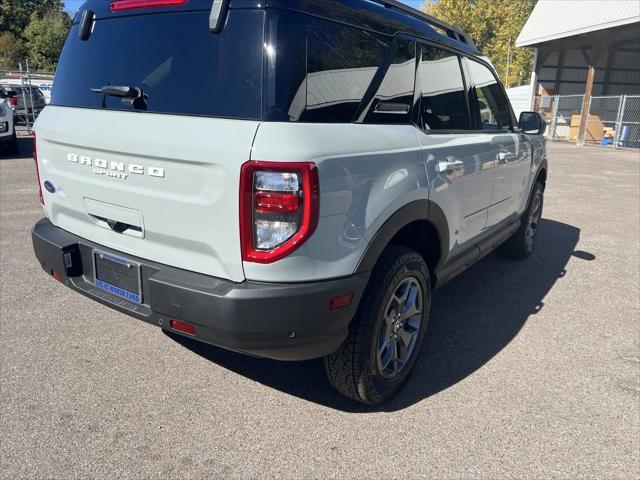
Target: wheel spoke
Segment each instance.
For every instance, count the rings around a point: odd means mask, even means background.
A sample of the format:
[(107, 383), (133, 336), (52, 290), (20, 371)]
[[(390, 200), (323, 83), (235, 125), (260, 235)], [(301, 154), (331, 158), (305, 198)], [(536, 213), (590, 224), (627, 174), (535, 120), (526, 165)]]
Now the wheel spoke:
[(416, 335), (418, 330), (414, 330), (410, 331), (406, 329), (402, 329), (397, 332), (399, 333), (398, 334), (399, 338), (406, 347), (409, 348), (412, 340)]
[(387, 340), (379, 350), (378, 357), (380, 361), (380, 366), (383, 370), (387, 369), (393, 358), (393, 353), (390, 342)]
[(390, 342), (392, 343), (392, 361), (393, 371), (395, 374), (398, 370), (398, 342), (394, 340), (394, 341)]

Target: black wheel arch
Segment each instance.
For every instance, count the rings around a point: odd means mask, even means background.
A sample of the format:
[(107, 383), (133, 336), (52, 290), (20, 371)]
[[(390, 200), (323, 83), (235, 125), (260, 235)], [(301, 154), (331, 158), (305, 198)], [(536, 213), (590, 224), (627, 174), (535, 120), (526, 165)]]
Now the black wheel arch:
[(445, 214), (437, 204), (425, 199), (411, 202), (405, 205), (388, 218), (376, 233), (368, 245), (356, 269), (356, 273), (368, 272), (372, 270), (386, 247), (390, 244), (395, 243), (413, 248), (424, 257), (432, 276), (446, 256), (449, 243), (449, 229)]

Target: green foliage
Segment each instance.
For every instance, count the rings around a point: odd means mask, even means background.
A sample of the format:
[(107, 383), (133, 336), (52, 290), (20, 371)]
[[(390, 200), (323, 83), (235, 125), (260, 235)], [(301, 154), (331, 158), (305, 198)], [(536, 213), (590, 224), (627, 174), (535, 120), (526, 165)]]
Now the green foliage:
[(41, 17), (51, 11), (56, 11), (61, 12), (64, 7), (64, 2), (60, 0), (0, 0), (0, 32), (10, 32), (18, 37), (22, 37), (24, 31), (30, 22), (33, 14)]
[(53, 11), (42, 17), (39, 17), (35, 14), (32, 15), (32, 19), (25, 31), (24, 35), (27, 41), (27, 47), (31, 63), (34, 69), (41, 70), (53, 71), (56, 66), (67, 35), (71, 24), (71, 19), (66, 13)]
[(25, 58), (26, 52), (25, 46), (22, 40), (9, 31), (6, 31), (0, 34), (0, 69), (9, 69), (13, 68), (21, 61)]
[(0, 55), (0, 68), (12, 69), (17, 68), (18, 63), (28, 57), (31, 68), (43, 70), (54, 70), (71, 24), (71, 18), (63, 11), (65, 3), (61, 0), (0, 0)]
[(433, 16), (457, 27), (469, 33), (478, 47), (492, 62), (506, 87), (528, 83), (530, 77), (533, 52), (529, 49), (516, 48), (515, 41), (538, 0), (439, 0), (425, 3), (423, 10)]

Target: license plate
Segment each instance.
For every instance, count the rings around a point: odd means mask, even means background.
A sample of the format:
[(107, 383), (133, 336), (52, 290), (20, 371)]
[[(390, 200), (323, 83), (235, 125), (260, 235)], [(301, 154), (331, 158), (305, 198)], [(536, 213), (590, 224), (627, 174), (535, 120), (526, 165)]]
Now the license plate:
[(94, 261), (95, 283), (96, 286), (108, 292), (136, 303), (142, 303), (142, 298), (140, 272), (140, 265), (134, 262), (102, 252), (93, 251)]

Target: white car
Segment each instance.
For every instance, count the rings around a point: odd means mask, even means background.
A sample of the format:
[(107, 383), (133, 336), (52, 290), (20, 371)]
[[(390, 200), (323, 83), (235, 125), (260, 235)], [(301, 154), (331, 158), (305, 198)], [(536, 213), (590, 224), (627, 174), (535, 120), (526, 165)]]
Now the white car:
[(14, 119), (14, 112), (6, 99), (0, 98), (0, 149), (5, 151), (14, 152), (17, 146)]

